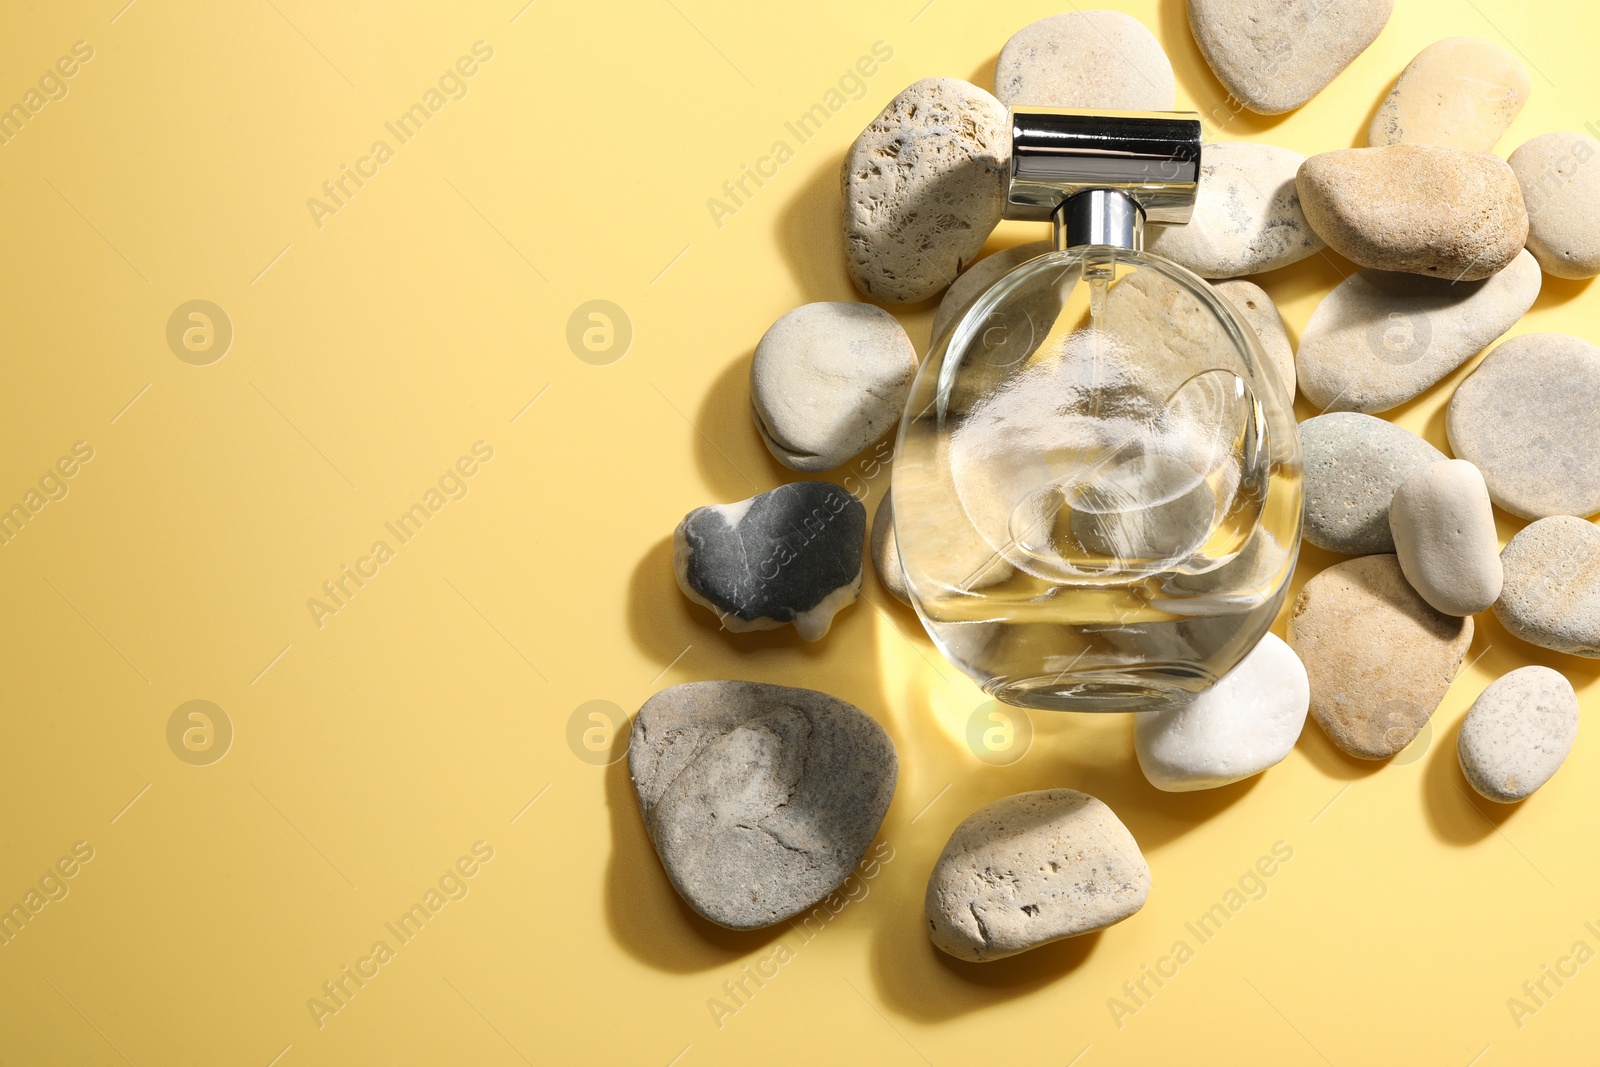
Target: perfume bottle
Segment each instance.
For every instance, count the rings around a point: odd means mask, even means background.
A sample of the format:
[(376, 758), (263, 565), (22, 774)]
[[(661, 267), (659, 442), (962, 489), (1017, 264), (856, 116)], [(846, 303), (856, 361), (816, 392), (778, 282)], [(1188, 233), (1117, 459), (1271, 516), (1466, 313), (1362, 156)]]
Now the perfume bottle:
[(899, 431), (892, 486), (896, 538), (912, 602), (941, 651), (996, 699), (1019, 706), (1063, 710), (1146, 711), (1184, 702), (1232, 669), (1266, 632), (1282, 603), (1298, 552), (1302, 505), (1300, 449), (1291, 404), (1250, 327), (1204, 279), (1141, 249), (1144, 224), (1185, 224), (1191, 217), (1200, 169), (1201, 131), (1197, 114), (1116, 112), (1014, 107), (1005, 217), (1053, 223), (1053, 250), (1015, 267), (938, 338), (920, 368)]

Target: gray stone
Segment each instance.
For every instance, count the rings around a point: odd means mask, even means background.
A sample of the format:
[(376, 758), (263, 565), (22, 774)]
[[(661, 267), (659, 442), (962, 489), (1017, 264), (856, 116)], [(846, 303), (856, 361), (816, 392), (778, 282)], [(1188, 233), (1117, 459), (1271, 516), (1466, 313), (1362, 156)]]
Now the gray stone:
[(1563, 675), (1547, 667), (1534, 665), (1514, 670), (1491, 683), (1476, 700), (1463, 721), (1458, 740), (1458, 758), (1465, 777), (1480, 795), (1495, 802), (1510, 803), (1527, 798), (1554, 775), (1574, 746), (1579, 726), (1579, 703), (1573, 687)]
[(897, 778), (897, 756), (889, 736), (871, 717), (845, 701), (811, 690), (740, 681), (709, 681), (681, 684), (659, 692), (644, 704), (633, 723), (628, 756), (629, 770), (648, 834), (675, 889), (701, 916), (733, 930), (770, 926), (812, 907), (838, 888), (861, 860), (889, 808)]
[(1003, 249), (981, 259), (962, 272), (944, 293), (934, 318), (931, 337), (935, 344), (972, 306), (991, 287), (1014, 268), (1029, 260), (1051, 251), (1053, 246), (1051, 241), (1037, 241)]
[(1313, 417), (1299, 425), (1304, 470), (1305, 538), (1318, 547), (1352, 556), (1394, 551), (1389, 522), (1389, 508), (1394, 492), (1412, 473), (1445, 456), (1411, 431), (1372, 416), (1349, 412), (1336, 412)]
[(1600, 274), (1600, 165), (1591, 165), (1600, 151), (1600, 143), (1580, 133), (1555, 131), (1529, 140), (1513, 152), (1508, 161), (1518, 180), (1529, 215), (1528, 248), (1545, 272), (1560, 278), (1583, 279)]
[(895, 538), (892, 493), (885, 493), (874, 514), (870, 536), (869, 549), (874, 568), (881, 583), (895, 598), (907, 604), (911, 602)]
[(1201, 156), (1202, 167), (1194, 213), (1190, 223), (1170, 226), (1152, 225), (1147, 229), (1147, 250), (1169, 259), (1208, 279), (1227, 278), (1271, 271), (1306, 258), (1324, 247), (1324, 242), (1311, 227), (1301, 209), (1296, 175), (1307, 157), (1284, 148), (1249, 142), (1205, 143)]
[(821, 302), (802, 305), (778, 319), (757, 344), (751, 368), (750, 389), (753, 414), (762, 438), (774, 456), (791, 469), (811, 472), (835, 469), (898, 424), (917, 368), (916, 350), (895, 317), (873, 304), (842, 302)]
[(938, 294), (975, 258), (1000, 218), (1010, 148), (1007, 110), (994, 97), (967, 82), (948, 78), (924, 78), (897, 95), (854, 141), (846, 156), (841, 174), (848, 272), (855, 286), (869, 297), (895, 303), (916, 303)]
[(996, 95), (1003, 104), (1072, 108), (1155, 111), (1171, 111), (1175, 108), (1176, 90), (1173, 68), (1155, 36), (1133, 16), (1110, 10), (1075, 11), (1046, 17), (1023, 28), (1009, 39), (999, 54), (995, 75)]
[(1362, 270), (1341, 281), (1318, 305), (1303, 333), (1296, 361), (1301, 389), (1308, 400), (1325, 409), (1375, 413), (1389, 410), (1422, 393), (1516, 324), (1537, 299), (1543, 278), (1535, 259), (1524, 250), (1501, 272), (1478, 282), (1458, 282), (1406, 273)]
[(1463, 460), (1440, 460), (1415, 472), (1396, 490), (1390, 508), (1390, 524), (1399, 563), (1410, 584), (1435, 609), (1451, 616), (1471, 615), (1489, 608), (1499, 596), (1503, 581), (1497, 534), (1488, 491), (1476, 466)]
[(990, 961), (1115, 924), (1137, 912), (1146, 901), (1151, 885), (1150, 871), (1132, 835), (1107, 806), (1091, 796), (1069, 789), (1051, 789), (1008, 796), (975, 812), (956, 828), (930, 875), (926, 898), (926, 914), (933, 943), (948, 954), (967, 961)]
[(1507, 631), (1521, 640), (1551, 650), (1587, 658), (1600, 658), (1600, 529), (1582, 519), (1569, 516), (1556, 516), (1534, 522), (1515, 535), (1500, 555), (1505, 581), (1493, 612)]
[(1423, 49), (1403, 71), (1394, 88), (1375, 115), (1369, 131), (1369, 145), (1378, 146), (1400, 143), (1428, 144), (1475, 152), (1490, 152), (1527, 102), (1531, 91), (1531, 78), (1521, 63), (1506, 49), (1476, 37), (1453, 37), (1437, 41)]
[(1228, 93), (1259, 114), (1278, 114), (1298, 108), (1329, 84), (1377, 38), (1391, 15), (1393, 0), (1321, 0), (1315, 3), (1289, 3), (1282, 0), (1187, 0), (1189, 28), (1207, 62)]
[(1547, 333), (1518, 335), (1495, 348), (1457, 389), (1448, 408), (1446, 428), (1452, 452), (1480, 467), (1494, 503), (1514, 515), (1532, 520), (1561, 514), (1585, 516), (1600, 512), (1600, 433), (1596, 433), (1596, 413), (1600, 411), (1600, 348), (1573, 336)]
[(1522, 249), (1528, 234), (1528, 217), (1514, 173), (1500, 157), (1428, 145), (1398, 144), (1385, 147), (1337, 150), (1310, 157), (1301, 168), (1297, 183), (1305, 216), (1327, 245), (1361, 267), (1422, 274), (1456, 281), (1486, 279), (1506, 267)]
[(1247, 280), (1237, 279), (1215, 283), (1214, 288), (1230, 301), (1256, 333), (1272, 367), (1292, 404), (1297, 392), (1295, 353), (1279, 311), (1269, 295), (1259, 286)]

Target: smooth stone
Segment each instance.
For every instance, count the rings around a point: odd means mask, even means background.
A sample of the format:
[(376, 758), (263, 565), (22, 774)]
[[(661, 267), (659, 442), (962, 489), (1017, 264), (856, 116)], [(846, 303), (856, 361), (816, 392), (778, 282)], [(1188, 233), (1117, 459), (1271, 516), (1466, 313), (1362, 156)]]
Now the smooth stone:
[(1184, 706), (1135, 715), (1135, 745), (1138, 762), (1147, 780), (1160, 790), (1176, 792), (1217, 788), (1256, 775), (1282, 761), (1295, 746), (1309, 709), (1310, 691), (1307, 673), (1293, 649), (1270, 632), (1231, 671)]
[(804, 305), (780, 317), (758, 342), (751, 367), (750, 391), (753, 414), (764, 443), (778, 460), (792, 469), (811, 472), (835, 469), (898, 424), (917, 369), (915, 348), (895, 317), (875, 305), (849, 302), (819, 302)]
[(1513, 670), (1490, 684), (1472, 705), (1462, 723), (1457, 746), (1459, 763), (1469, 784), (1484, 798), (1501, 803), (1512, 803), (1526, 798), (1552, 778), (1576, 742), (1580, 715), (1579, 701), (1570, 682), (1561, 673), (1543, 666), (1533, 665)]
[(856, 287), (869, 297), (894, 303), (916, 303), (938, 294), (977, 256), (1000, 218), (1010, 150), (1008, 113), (1004, 105), (978, 87), (952, 78), (928, 78), (915, 82), (896, 96), (850, 146), (841, 173), (848, 273)]
[(1289, 642), (1304, 663), (1310, 681), (1310, 713), (1337, 748), (1356, 758), (1384, 759), (1402, 750), (1421, 730), (1444, 697), (1467, 652), (1474, 630), (1473, 619), (1448, 616), (1433, 609), (1406, 581), (1395, 555), (1369, 555), (1330, 566), (1311, 578), (1295, 601), (1289, 621)]
[(892, 494), (886, 492), (874, 513), (869, 540), (869, 552), (876, 573), (882, 585), (897, 599), (907, 604), (911, 603), (910, 597), (895, 537)]
[(1305, 539), (1318, 547), (1352, 556), (1392, 552), (1394, 548), (1389, 522), (1389, 508), (1395, 490), (1417, 470), (1446, 457), (1411, 431), (1375, 417), (1354, 412), (1336, 412), (1313, 417), (1299, 425), (1304, 472)]
[(1490, 152), (1526, 104), (1532, 89), (1529, 72), (1512, 53), (1488, 41), (1471, 37), (1451, 37), (1429, 44), (1409, 63), (1374, 117), (1369, 130), (1369, 145), (1376, 146), (1404, 143), (1436, 145), (1471, 152)]
[(836, 613), (855, 601), (860, 591), (866, 512), (861, 502), (838, 486), (826, 481), (794, 482), (737, 503), (696, 508), (681, 521), (674, 534), (674, 573), (685, 596), (717, 614), (723, 626), (733, 632), (769, 630), (791, 623), (805, 640), (817, 640), (826, 634)]
[(1038, 241), (1010, 247), (996, 252), (979, 260), (961, 273), (945, 292), (936, 312), (930, 336), (935, 345), (977, 301), (980, 297), (1006, 274), (1023, 263), (1051, 251), (1053, 246), (1051, 241)]
[(883, 727), (855, 706), (818, 691), (743, 681), (706, 681), (675, 685), (652, 696), (635, 716), (627, 762), (645, 827), (673, 886), (696, 912), (721, 926), (741, 930), (770, 926), (811, 908), (839, 888), (860, 862), (882, 823), (895, 789), (898, 768), (895, 747)]
[(1287, 3), (1282, 0), (1187, 0), (1188, 20), (1193, 36), (1209, 66), (1230, 95), (1258, 114), (1279, 114), (1300, 107), (1329, 84), (1377, 38), (1390, 17), (1394, 0), (1323, 0), (1317, 3)]
[(1584, 279), (1600, 274), (1600, 168), (1585, 166), (1600, 153), (1600, 142), (1576, 132), (1553, 132), (1528, 140), (1510, 155), (1508, 162), (1518, 180), (1529, 215), (1528, 248), (1546, 273), (1559, 278)]
[(1105, 928), (1131, 916), (1145, 904), (1151, 885), (1150, 870), (1134, 838), (1107, 805), (1085, 793), (1060, 788), (1023, 793), (997, 800), (972, 814), (956, 828), (929, 876), (925, 909), (933, 944), (953, 957), (978, 962), (999, 959), (1057, 940)]
[(1466, 616), (1485, 610), (1498, 599), (1504, 578), (1490, 496), (1481, 474), (1471, 462), (1453, 459), (1437, 461), (1412, 474), (1395, 492), (1390, 508), (1390, 525), (1400, 566), (1410, 584), (1435, 609), (1447, 615)]
[(1507, 632), (1523, 641), (1551, 650), (1587, 658), (1600, 658), (1600, 528), (1585, 520), (1569, 516), (1556, 516), (1534, 522), (1515, 535), (1500, 554), (1505, 580), (1493, 612)]
[(1505, 270), (1478, 282), (1458, 282), (1412, 274), (1370, 270), (1356, 272), (1338, 284), (1317, 306), (1302, 336), (1296, 361), (1301, 390), (1307, 399), (1323, 409), (1375, 413), (1389, 410), (1424, 392), (1515, 325), (1537, 300), (1543, 277), (1534, 256), (1522, 250)]
[(1310, 157), (1299, 171), (1298, 184), (1305, 217), (1327, 245), (1361, 267), (1421, 274), (1458, 281), (1488, 278), (1509, 265), (1522, 249), (1528, 233), (1528, 218), (1517, 181), (1509, 166), (1497, 156), (1426, 145), (1399, 144), (1382, 147), (1331, 151)]
[(1255, 331), (1271, 365), (1287, 393), (1288, 400), (1292, 403), (1296, 395), (1296, 362), (1295, 353), (1279, 311), (1269, 295), (1259, 286), (1247, 280), (1236, 279), (1214, 283), (1214, 288), (1228, 300)]
[(1295, 263), (1325, 247), (1303, 214), (1295, 176), (1307, 157), (1287, 149), (1250, 142), (1205, 143), (1201, 151), (1201, 172), (1192, 221), (1182, 225), (1150, 225), (1146, 232), (1146, 250), (1171, 260), (1210, 280), (1262, 273)]
[(1547, 333), (1518, 335), (1496, 347), (1455, 391), (1448, 409), (1445, 428), (1454, 454), (1479, 466), (1495, 504), (1515, 515), (1532, 520), (1561, 514), (1585, 516), (1600, 512), (1600, 433), (1596, 433), (1596, 414), (1600, 409), (1600, 348), (1570, 335)]
[(1133, 16), (1110, 10), (1074, 11), (1042, 18), (1015, 33), (1000, 50), (995, 73), (996, 95), (1002, 104), (1103, 110), (1170, 111), (1176, 107), (1176, 88), (1173, 68), (1155, 36)]

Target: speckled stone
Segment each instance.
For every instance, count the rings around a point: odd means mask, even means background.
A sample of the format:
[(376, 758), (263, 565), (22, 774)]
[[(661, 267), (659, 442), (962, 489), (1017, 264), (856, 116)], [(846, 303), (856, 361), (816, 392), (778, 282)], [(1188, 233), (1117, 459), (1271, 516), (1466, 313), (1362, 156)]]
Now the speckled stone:
[(1331, 151), (1310, 157), (1300, 169), (1298, 181), (1302, 210), (1313, 228), (1329, 246), (1359, 266), (1470, 281), (1490, 277), (1515, 260), (1527, 239), (1528, 219), (1519, 186), (1509, 166), (1497, 156), (1426, 145), (1399, 144), (1382, 147)]
[(1296, 360), (1302, 392), (1311, 402), (1324, 409), (1375, 413), (1390, 410), (1425, 391), (1515, 325), (1537, 300), (1543, 276), (1533, 256), (1523, 250), (1503, 271), (1478, 282), (1458, 282), (1403, 273), (1362, 270), (1341, 281), (1318, 305), (1304, 331)]
[(880, 582), (897, 599), (909, 605), (910, 599), (895, 537), (892, 498), (892, 493), (886, 493), (875, 511), (872, 523), (869, 544), (869, 553)]
[(1369, 145), (1378, 146), (1400, 143), (1428, 144), (1475, 152), (1490, 152), (1526, 104), (1532, 89), (1529, 73), (1512, 53), (1488, 41), (1471, 37), (1450, 37), (1428, 45), (1409, 63), (1375, 116), (1369, 131)]
[(1187, 225), (1150, 225), (1146, 233), (1147, 250), (1169, 259), (1208, 279), (1229, 278), (1266, 272), (1297, 262), (1325, 247), (1323, 241), (1311, 227), (1301, 209), (1296, 175), (1307, 157), (1284, 148), (1249, 142), (1206, 143), (1201, 150), (1201, 172), (1193, 217)]
[(1297, 392), (1295, 353), (1279, 311), (1269, 295), (1259, 286), (1247, 280), (1237, 279), (1215, 283), (1214, 288), (1230, 301), (1256, 333), (1272, 367), (1286, 391), (1291, 404)]
[(648, 834), (675, 889), (700, 915), (722, 926), (743, 930), (773, 925), (814, 906), (840, 886), (863, 858), (888, 809), (897, 781), (897, 756), (889, 736), (871, 717), (845, 701), (811, 690), (740, 681), (708, 681), (676, 685), (649, 698), (633, 721), (628, 757), (629, 770)]
[(1445, 695), (1467, 652), (1474, 630), (1473, 619), (1445, 615), (1432, 608), (1409, 586), (1394, 555), (1370, 555), (1329, 566), (1308, 581), (1295, 602), (1289, 622), (1289, 643), (1301, 657), (1311, 683), (1310, 713), (1332, 742), (1348, 755), (1365, 759), (1384, 759), (1400, 751), (1419, 733)]
[(1151, 885), (1150, 871), (1132, 835), (1108, 807), (1092, 796), (1068, 789), (1049, 789), (1002, 798), (973, 813), (955, 830), (929, 876), (925, 913), (934, 945), (953, 956), (974, 962), (1000, 959), (1057, 940), (1108, 927), (1136, 913), (1146, 901)]
[(1350, 412), (1334, 412), (1311, 418), (1300, 424), (1305, 508), (1304, 538), (1318, 547), (1348, 555), (1393, 552), (1394, 544), (1389, 524), (1389, 509), (1394, 492), (1412, 473), (1445, 456), (1407, 429), (1372, 416)]
[(1600, 658), (1600, 528), (1589, 522), (1572, 516), (1556, 516), (1533, 522), (1513, 537), (1501, 554), (1504, 582), (1500, 596), (1494, 606), (1494, 614), (1508, 632), (1523, 641), (1555, 651), (1588, 658)]
[(1458, 741), (1458, 756), (1465, 778), (1479, 794), (1492, 801), (1509, 804), (1527, 798), (1554, 775), (1574, 746), (1579, 728), (1580, 708), (1574, 688), (1560, 672), (1536, 664), (1512, 671), (1489, 685), (1473, 704), (1462, 724)]
[(1518, 335), (1495, 348), (1457, 389), (1447, 410), (1446, 429), (1453, 453), (1479, 466), (1495, 504), (1521, 518), (1536, 519), (1559, 514), (1586, 516), (1600, 512), (1600, 427), (1600, 348), (1581, 339), (1559, 333)]
[(960, 319), (985, 292), (1011, 270), (1025, 262), (1052, 250), (1051, 241), (1037, 241), (1003, 249), (981, 259), (962, 272), (944, 293), (934, 318), (931, 334), (934, 344)]
[(1476, 466), (1463, 460), (1439, 460), (1414, 473), (1396, 490), (1390, 508), (1390, 524), (1399, 563), (1410, 584), (1435, 609), (1451, 616), (1471, 615), (1489, 608), (1499, 596), (1503, 581), (1497, 533), (1487, 488)]
[(1176, 90), (1173, 68), (1155, 36), (1133, 16), (1110, 10), (1073, 11), (1040, 19), (1012, 35), (999, 54), (995, 77), (996, 95), (1003, 104), (1069, 108), (1156, 111), (1171, 111), (1175, 108)]
[(1574, 132), (1552, 132), (1530, 139), (1513, 152), (1508, 161), (1522, 190), (1529, 217), (1528, 248), (1545, 272), (1559, 278), (1582, 279), (1600, 274), (1600, 165), (1594, 164), (1600, 145), (1593, 138)]

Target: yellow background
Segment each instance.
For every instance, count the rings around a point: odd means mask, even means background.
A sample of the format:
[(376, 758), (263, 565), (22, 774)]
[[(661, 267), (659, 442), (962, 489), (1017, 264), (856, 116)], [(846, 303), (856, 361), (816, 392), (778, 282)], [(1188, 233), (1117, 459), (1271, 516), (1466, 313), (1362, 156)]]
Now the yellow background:
[[(1003, 769), (976, 760), (963, 734), (983, 695), (945, 663), (875, 579), (819, 645), (784, 634), (730, 636), (674, 589), (670, 531), (693, 506), (741, 499), (792, 478), (762, 448), (747, 409), (751, 349), (773, 319), (803, 301), (856, 298), (843, 273), (836, 174), (845, 147), (893, 94), (917, 77), (949, 74), (989, 85), (998, 48), (1051, 3), (827, 0), (788, 8), (691, 0), (319, 4), (304, 0), (9, 5), (0, 37), (0, 101), (18, 100), (80, 39), (95, 55), (0, 153), (4, 222), (0, 503), (18, 502), (77, 440), (95, 455), (0, 553), (5, 662), (0, 902), (9, 908), (81, 840), (95, 855), (0, 953), (0, 1063), (17, 1064), (860, 1063), (1569, 1063), (1592, 1057), (1600, 963), (1589, 963), (1519, 1028), (1505, 1002), (1600, 923), (1600, 750), (1589, 723), (1556, 779), (1520, 807), (1498, 808), (1467, 792), (1453, 754), (1458, 720), (1489, 679), (1529, 661), (1558, 665), (1594, 705), (1596, 666), (1531, 650), (1481, 615), (1472, 657), (1423, 739), (1388, 766), (1346, 760), (1309, 724), (1294, 754), (1259, 779), (1195, 796), (1160, 795), (1137, 773), (1128, 718), (1034, 715), (1033, 749)], [(673, 895), (644, 836), (622, 762), (598, 767), (568, 723), (586, 701), (608, 701), (629, 713), (668, 683), (737, 677), (820, 688), (856, 703), (888, 727), (901, 755), (898, 793), (880, 834), (894, 858), (813, 942), (787, 929), (738, 936), (698, 921)], [(1082, 788), (1109, 802), (1143, 845), (1155, 877), (1148, 907), (1112, 930), (980, 968), (942, 958), (921, 933), (924, 878), (950, 830), (980, 804), (1015, 791), (1058, 785)], [(1533, 98), (1500, 147), (1600, 118), (1593, 16), (1565, 4), (1402, 0), (1383, 36), (1327, 90), (1291, 116), (1207, 118), (1210, 137), (1267, 140), (1305, 153), (1362, 144), (1370, 115), (1406, 62), (1432, 39), (1466, 32), (1525, 51)], [(495, 451), (455, 499), (319, 629), (306, 603), (481, 439)], [(320, 1029), (306, 1005), (479, 840), (494, 859)], [(881, 39), (894, 57), (720, 229), (705, 204)], [(1135, 1014), (1114, 1022), (1108, 1004), (1280, 840), (1294, 857)], [(1211, 113), (1224, 99), (1187, 33), (1181, 0), (1126, 2), (1173, 56), (1181, 104)], [(592, 299), (615, 301), (633, 324), (632, 346), (609, 366), (580, 362), (565, 342), (569, 314)], [(167, 319), (193, 298), (223, 307), (235, 336), (222, 360), (194, 367), (168, 349)], [(235, 734), (222, 760), (185, 764), (166, 741), (173, 709), (196, 698), (221, 707)], [(1322, 255), (1264, 279), (1295, 335), (1348, 263)], [(404, 146), (383, 130), (481, 39), (494, 57)], [(1552, 281), (1518, 329), (1600, 334), (1586, 285)], [(382, 137), (396, 154), (319, 228), (306, 202)], [(707, 1002), (783, 941), (793, 958), (718, 1027)], [(1396, 415), (1443, 448), (1442, 404), (1466, 368)], [(901, 314), (919, 348), (931, 327), (931, 304)], [(1039, 234), (1007, 223), (990, 248)], [(1332, 557), (1308, 550), (1295, 587)]]

